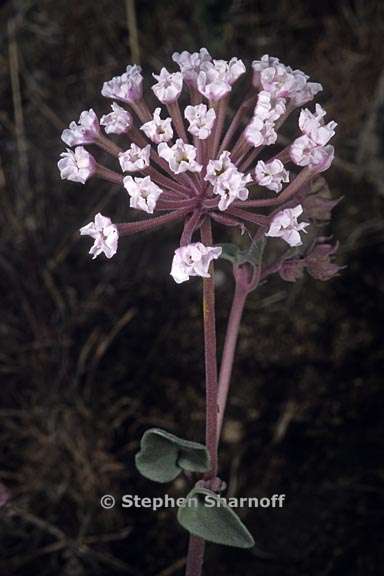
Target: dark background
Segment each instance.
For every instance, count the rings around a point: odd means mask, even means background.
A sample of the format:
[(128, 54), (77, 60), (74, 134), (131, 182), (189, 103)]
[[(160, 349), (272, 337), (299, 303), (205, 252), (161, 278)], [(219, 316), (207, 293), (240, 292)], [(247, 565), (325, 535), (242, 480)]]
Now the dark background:
[[(293, 285), (275, 279), (250, 297), (243, 322), (220, 457), (220, 473), (229, 485), (229, 493), (240, 496), (287, 495), (284, 510), (244, 510), (243, 517), (258, 545), (250, 551), (207, 545), (206, 575), (318, 576), (379, 575), (383, 564), (383, 421), (382, 342), (384, 143), (383, 4), (369, 0), (352, 2), (228, 1), (136, 1), (138, 42), (128, 31), (126, 6), (123, 0), (33, 1), (1, 2), (0, 110), (1, 138), (0, 192), (1, 210), (0, 283), (2, 308), (0, 325), (1, 423), (0, 479), (11, 493), (11, 501), (1, 510), (1, 575), (70, 576), (120, 574), (163, 576), (182, 575), (188, 535), (177, 524), (174, 511), (102, 510), (98, 502), (102, 494), (184, 495), (189, 487), (184, 479), (165, 487), (141, 479), (132, 463), (142, 431), (154, 424), (195, 440), (203, 440), (203, 376), (200, 289), (199, 280), (178, 287), (168, 275), (178, 227), (125, 240), (114, 259), (90, 261), (88, 240), (78, 240), (78, 230), (99, 210), (121, 221), (126, 213), (127, 200), (118, 190), (98, 180), (83, 186), (60, 180), (56, 166), (62, 128), (91, 105), (99, 115), (110, 106), (99, 94), (103, 81), (122, 72), (138, 49), (149, 84), (150, 72), (170, 63), (171, 52), (206, 47), (217, 57), (241, 56), (247, 63), (267, 52), (306, 72), (326, 87), (319, 100), (339, 125), (335, 141), (337, 159), (327, 176), (334, 197), (345, 196), (335, 211), (330, 232), (340, 240), (339, 262), (347, 267), (332, 281), (324, 284), (308, 277)], [(233, 288), (229, 269), (222, 262), (217, 308), (220, 344)]]

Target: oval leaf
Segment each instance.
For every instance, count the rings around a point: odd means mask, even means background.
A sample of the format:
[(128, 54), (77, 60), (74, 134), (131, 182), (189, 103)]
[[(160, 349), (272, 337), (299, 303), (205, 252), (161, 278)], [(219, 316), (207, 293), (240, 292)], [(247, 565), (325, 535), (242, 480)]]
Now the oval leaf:
[(135, 464), (140, 473), (145, 477), (151, 480), (163, 483), (172, 481), (184, 470), (195, 472), (206, 472), (210, 466), (209, 453), (206, 447), (202, 444), (182, 439), (170, 433), (158, 428), (153, 428), (146, 431), (143, 436), (140, 444), (141, 448), (135, 457)]
[[(255, 543), (251, 534), (234, 511), (226, 504), (225, 500), (210, 490), (200, 487), (195, 487), (188, 495), (186, 499), (185, 506), (179, 508), (177, 516), (178, 521), (187, 531), (208, 541), (224, 545), (242, 548), (249, 548), (253, 547)], [(209, 496), (209, 500), (205, 499)]]

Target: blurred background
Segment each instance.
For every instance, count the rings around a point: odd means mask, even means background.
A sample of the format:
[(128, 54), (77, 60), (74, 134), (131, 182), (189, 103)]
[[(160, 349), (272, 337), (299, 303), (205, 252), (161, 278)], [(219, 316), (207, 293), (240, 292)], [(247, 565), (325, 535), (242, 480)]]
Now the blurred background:
[[(0, 231), (1, 346), (0, 355), (0, 483), (1, 518), (0, 575), (79, 576), (87, 575), (182, 576), (188, 536), (176, 522), (174, 511), (102, 510), (98, 501), (102, 494), (185, 495), (190, 486), (181, 478), (169, 486), (155, 485), (139, 476), (132, 463), (143, 430), (154, 425), (201, 442), (204, 431), (204, 391), (200, 281), (177, 286), (168, 274), (178, 231), (177, 226), (124, 240), (115, 258), (90, 261), (88, 240), (79, 241), (78, 229), (100, 211), (121, 222), (127, 210), (126, 196), (113, 186), (94, 180), (83, 186), (60, 180), (56, 164), (62, 149), (61, 130), (85, 108), (104, 114), (111, 104), (100, 96), (101, 84), (139, 58), (149, 84), (152, 72), (169, 63), (172, 52), (207, 47), (215, 57), (240, 57), (248, 63), (268, 52), (325, 86), (319, 101), (339, 124), (335, 141), (337, 158), (327, 177), (333, 197), (345, 197), (335, 210), (330, 233), (341, 242), (338, 261), (346, 267), (339, 277), (325, 284), (309, 278), (291, 285), (276, 278), (250, 297), (242, 326), (220, 457), (220, 472), (233, 496), (287, 495), (284, 510), (243, 510), (242, 517), (256, 539), (256, 547), (249, 551), (207, 545), (206, 575), (318, 576), (378, 575), (384, 562), (382, 540), (384, 492), (382, 346), (383, 278), (384, 110), (383, 3), (371, 0), (333, 2), (210, 0), (181, 1), (5, 0), (1, 3), (0, 106)], [(233, 289), (229, 265), (221, 262), (217, 312), (220, 345)]]

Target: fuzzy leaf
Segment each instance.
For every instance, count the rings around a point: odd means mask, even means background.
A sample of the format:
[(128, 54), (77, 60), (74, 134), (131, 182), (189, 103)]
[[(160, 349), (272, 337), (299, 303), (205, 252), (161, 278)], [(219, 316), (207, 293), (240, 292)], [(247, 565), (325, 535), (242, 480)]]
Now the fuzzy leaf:
[[(238, 516), (226, 503), (224, 499), (210, 490), (200, 487), (195, 487), (188, 495), (186, 501), (185, 506), (179, 508), (177, 516), (178, 521), (187, 531), (208, 541), (224, 545), (242, 548), (251, 548), (255, 544), (252, 536)], [(209, 501), (205, 500), (209, 496)]]
[(222, 247), (222, 252), (220, 256), (220, 257), (229, 261), (232, 263), (238, 263), (241, 252), (238, 246), (232, 243), (223, 243), (218, 245)]
[(264, 237), (253, 241), (247, 249), (241, 252), (240, 262), (248, 262), (256, 267), (260, 266), (262, 259), (266, 243), (266, 239)]
[(140, 444), (141, 448), (135, 457), (135, 463), (138, 470), (144, 477), (154, 481), (163, 483), (172, 481), (184, 470), (195, 472), (204, 472), (208, 470), (210, 465), (208, 449), (202, 444), (182, 439), (170, 433), (158, 428), (153, 428), (146, 431), (143, 436)]

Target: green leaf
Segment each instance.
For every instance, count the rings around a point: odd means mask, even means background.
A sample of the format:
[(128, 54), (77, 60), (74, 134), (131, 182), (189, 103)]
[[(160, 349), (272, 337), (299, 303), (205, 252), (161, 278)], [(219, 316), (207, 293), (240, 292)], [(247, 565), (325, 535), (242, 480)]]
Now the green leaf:
[(229, 261), (232, 263), (236, 263), (239, 261), (239, 257), (241, 253), (241, 252), (238, 246), (232, 243), (223, 243), (218, 245), (222, 247), (222, 252), (220, 256), (220, 257)]
[(195, 472), (206, 472), (210, 466), (209, 453), (205, 445), (198, 443), (182, 439), (170, 433), (158, 428), (153, 428), (146, 431), (142, 437), (140, 445), (141, 449), (135, 456), (135, 463), (138, 470), (144, 477), (154, 481), (163, 483), (172, 481), (184, 470)]
[(262, 259), (266, 243), (266, 239), (263, 237), (253, 241), (246, 249), (242, 249), (238, 246), (232, 243), (226, 243), (220, 244), (222, 251), (221, 257), (229, 261), (234, 264), (240, 265), (247, 262), (257, 267), (260, 266)]
[(240, 262), (248, 262), (252, 264), (257, 267), (261, 265), (263, 255), (266, 242), (265, 236), (256, 240), (253, 240), (249, 247), (245, 250), (241, 252)]
[(255, 543), (252, 536), (238, 516), (228, 505), (225, 500), (210, 490), (196, 486), (188, 495), (184, 506), (179, 508), (177, 516), (178, 521), (187, 531), (208, 541), (224, 545), (242, 548), (249, 548), (253, 547)]

